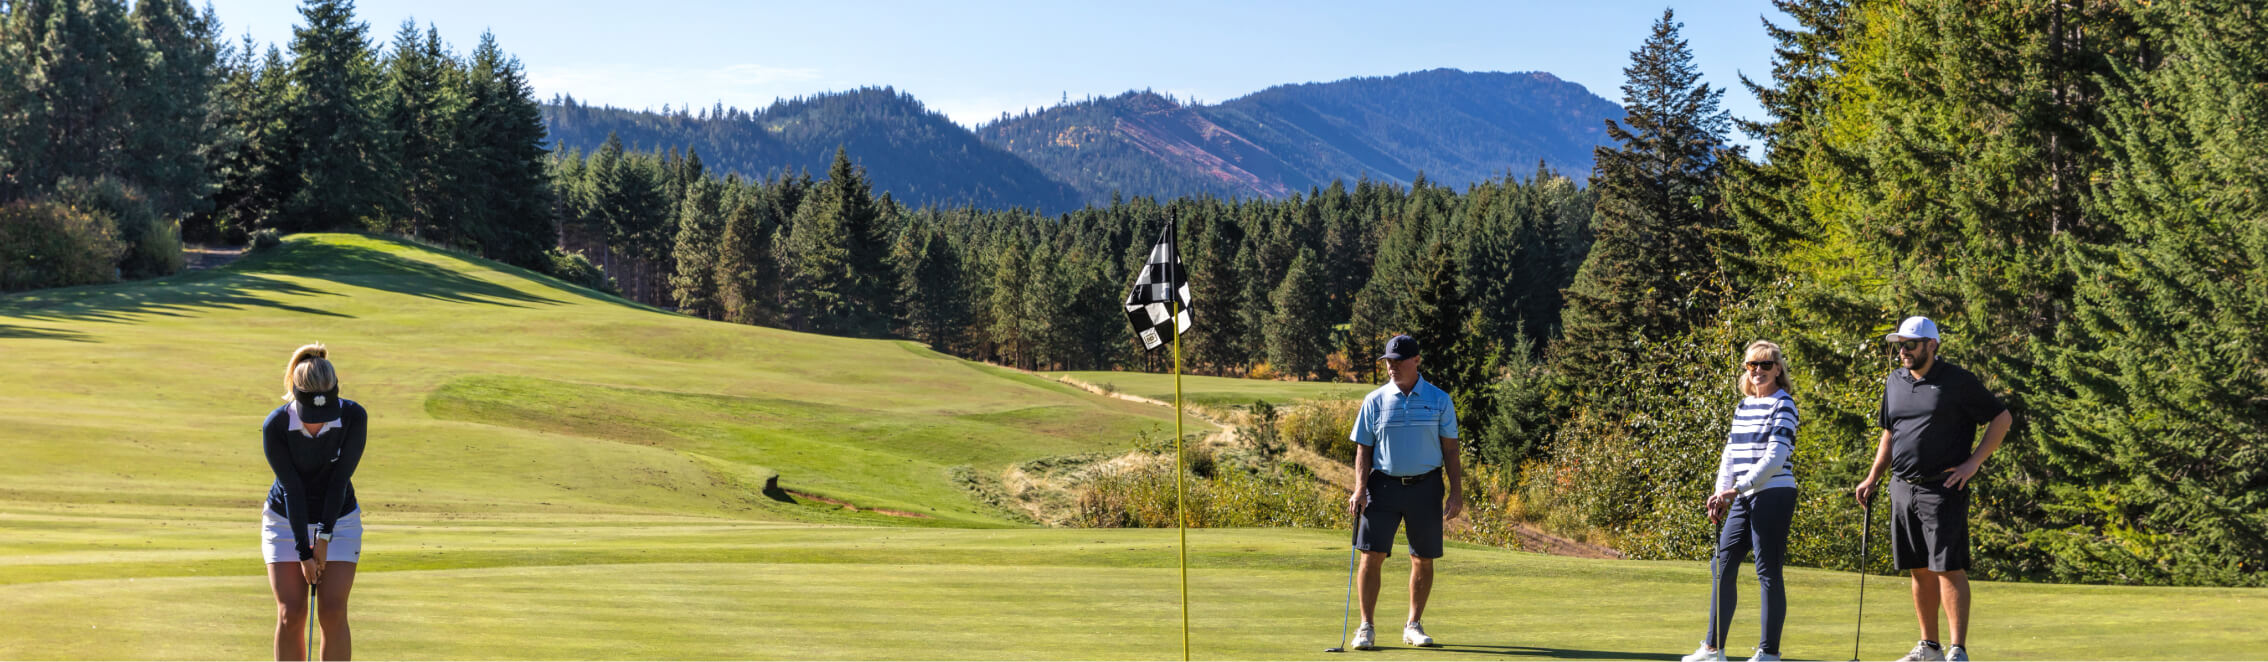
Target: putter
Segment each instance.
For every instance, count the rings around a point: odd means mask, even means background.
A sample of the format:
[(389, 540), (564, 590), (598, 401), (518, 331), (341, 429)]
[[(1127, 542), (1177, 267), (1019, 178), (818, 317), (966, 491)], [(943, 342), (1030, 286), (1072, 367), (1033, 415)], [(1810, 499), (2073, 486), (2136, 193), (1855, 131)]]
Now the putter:
[[(1719, 626), (1719, 606), (1722, 563), (1721, 554), (1722, 532), (1726, 519), (1720, 518), (1715, 523), (1716, 535), (1712, 538), (1710, 548), (1712, 585), (1710, 609), (1710, 633), (1709, 640), (1703, 643), (1718, 643), (1716, 650), (1724, 651), (1723, 633)], [(1729, 504), (1724, 515), (1729, 516)]]
[(316, 602), (317, 598), (316, 585), (312, 582), (308, 582), (308, 627), (304, 642), (308, 651), (303, 659), (310, 661), (315, 660), (315, 640)]
[[(1344, 653), (1347, 634), (1348, 620), (1348, 613), (1351, 609), (1351, 599), (1356, 559), (1358, 553), (1350, 544), (1349, 554), (1350, 558), (1346, 598), (1342, 608), (1342, 634), (1339, 646), (1325, 649), (1326, 653)], [(1354, 537), (1359, 541), (1359, 514), (1354, 523)]]
[(1868, 572), (1867, 559), (1870, 548), (1871, 524), (1871, 494), (1862, 503), (1863, 518), (1861, 544), (1858, 556), (1859, 576), (1859, 592), (1856, 623), (1854, 630), (1854, 647), (1851, 662), (1857, 662), (1860, 648), (1860, 640), (1863, 630), (1864, 584)]

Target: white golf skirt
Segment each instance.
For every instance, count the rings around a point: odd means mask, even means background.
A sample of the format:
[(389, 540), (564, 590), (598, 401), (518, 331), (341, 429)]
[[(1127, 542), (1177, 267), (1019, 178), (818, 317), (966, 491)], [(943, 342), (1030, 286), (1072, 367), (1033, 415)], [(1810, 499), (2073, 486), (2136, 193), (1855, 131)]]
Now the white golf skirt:
[[(289, 520), (271, 508), (263, 506), (263, 527), (262, 540), (266, 563), (280, 563), (300, 561)], [(328, 542), (326, 562), (358, 562), (363, 530), (359, 508), (343, 515), (334, 523), (332, 540)], [(305, 539), (313, 546), (315, 525), (310, 523)]]

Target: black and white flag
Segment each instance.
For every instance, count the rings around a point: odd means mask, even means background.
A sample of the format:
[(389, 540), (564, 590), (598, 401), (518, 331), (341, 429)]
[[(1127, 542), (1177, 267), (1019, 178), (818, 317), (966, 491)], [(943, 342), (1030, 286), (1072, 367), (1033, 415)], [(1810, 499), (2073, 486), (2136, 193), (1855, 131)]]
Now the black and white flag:
[(1191, 299), (1187, 276), (1182, 267), (1173, 233), (1175, 223), (1170, 219), (1130, 288), (1124, 304), (1128, 319), (1147, 350), (1154, 350), (1173, 340), (1177, 332), (1186, 332), (1191, 326), (1189, 307)]

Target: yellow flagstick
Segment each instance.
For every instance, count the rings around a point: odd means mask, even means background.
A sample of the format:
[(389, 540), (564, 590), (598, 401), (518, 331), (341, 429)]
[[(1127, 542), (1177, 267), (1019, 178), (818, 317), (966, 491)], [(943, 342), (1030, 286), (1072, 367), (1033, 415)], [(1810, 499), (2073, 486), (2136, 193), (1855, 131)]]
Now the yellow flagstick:
[[(1173, 331), (1176, 425), (1176, 467), (1177, 529), (1179, 535), (1182, 626), (1184, 645), (1184, 661), (1190, 660), (1189, 610), (1187, 579), (1188, 574), (1186, 524), (1187, 520), (1183, 481), (1184, 468), (1181, 371), (1181, 359), (1179, 349), (1180, 323), (1179, 279), (1169, 277), (1169, 311), (1172, 315), (1167, 327)], [(1171, 247), (1173, 260), (1168, 263), (1170, 269), (1178, 265), (1178, 241)], [(1175, 221), (1169, 215), (1169, 224)]]

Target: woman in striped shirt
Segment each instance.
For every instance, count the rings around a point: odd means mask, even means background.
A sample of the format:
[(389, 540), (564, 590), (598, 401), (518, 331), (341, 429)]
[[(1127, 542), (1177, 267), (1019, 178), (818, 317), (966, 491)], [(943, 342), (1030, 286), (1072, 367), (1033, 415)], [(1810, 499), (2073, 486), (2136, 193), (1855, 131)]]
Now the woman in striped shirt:
[(1717, 472), (1713, 492), (1705, 503), (1711, 522), (1723, 522), (1715, 554), (1714, 600), (1710, 613), (1710, 628), (1699, 649), (1684, 658), (1688, 662), (1724, 661), (1723, 643), (1736, 600), (1734, 567), (1753, 550), (1757, 577), (1764, 602), (1761, 612), (1762, 633), (1752, 661), (1779, 661), (1778, 645), (1787, 609), (1781, 569), (1797, 494), (1791, 460), (1798, 422), (1797, 407), (1790, 393), (1792, 385), (1780, 346), (1760, 339), (1747, 346), (1737, 386), (1744, 397), (1736, 409)]

